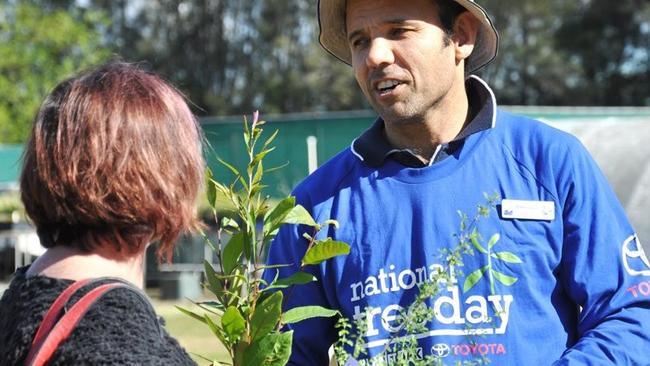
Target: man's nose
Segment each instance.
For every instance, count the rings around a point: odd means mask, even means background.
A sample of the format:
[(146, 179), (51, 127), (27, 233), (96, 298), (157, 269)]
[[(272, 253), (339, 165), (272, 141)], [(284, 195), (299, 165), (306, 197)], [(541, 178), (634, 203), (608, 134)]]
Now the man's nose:
[(394, 55), (391, 42), (383, 38), (374, 38), (370, 43), (366, 59), (366, 63), (369, 68), (377, 67), (383, 65), (388, 64), (392, 64), (394, 61)]

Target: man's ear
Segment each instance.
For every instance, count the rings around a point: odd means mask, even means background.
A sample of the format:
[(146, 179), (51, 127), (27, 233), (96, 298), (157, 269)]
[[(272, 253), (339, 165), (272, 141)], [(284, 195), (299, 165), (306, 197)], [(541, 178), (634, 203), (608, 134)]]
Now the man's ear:
[(467, 59), (470, 56), (474, 48), (476, 42), (478, 29), (478, 21), (469, 11), (465, 11), (458, 15), (454, 23), (452, 41), (455, 47), (456, 62)]

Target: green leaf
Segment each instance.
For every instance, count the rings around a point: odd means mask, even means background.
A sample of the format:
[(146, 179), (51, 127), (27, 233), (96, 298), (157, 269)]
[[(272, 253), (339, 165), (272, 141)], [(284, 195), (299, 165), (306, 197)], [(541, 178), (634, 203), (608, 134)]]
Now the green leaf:
[(492, 256), (493, 257), (508, 263), (518, 264), (523, 263), (521, 259), (517, 256), (514, 253), (504, 251), (502, 252), (493, 253)]
[(304, 272), (297, 272), (289, 277), (283, 278), (279, 280), (274, 283), (272, 283), (270, 287), (275, 288), (286, 288), (292, 285), (301, 285), (313, 282), (317, 280), (315, 276)]
[(286, 216), (291, 212), (295, 205), (295, 197), (289, 196), (278, 203), (273, 209), (268, 211), (265, 216), (263, 221), (265, 226), (263, 227), (264, 233), (270, 233), (274, 231), (279, 228)]
[(221, 300), (223, 293), (223, 286), (220, 279), (217, 276), (216, 272), (209, 261), (204, 260), (204, 268), (205, 274), (208, 284), (210, 291)]
[(506, 286), (510, 286), (517, 282), (518, 278), (506, 275), (495, 270), (491, 270), (492, 275), (501, 283)]
[(201, 302), (192, 302), (196, 305), (204, 310), (213, 314), (218, 315), (222, 314), (225, 310), (225, 309), (224, 305), (220, 302), (214, 301), (205, 301)]
[(500, 234), (496, 233), (490, 239), (488, 243), (488, 248), (490, 249), (498, 242), (500, 238)]
[(326, 240), (318, 241), (310, 248), (306, 252), (302, 260), (302, 265), (313, 265), (321, 263), (324, 261), (337, 256), (350, 253), (350, 246), (344, 242), (334, 241), (329, 238)]
[[(262, 132), (262, 129), (260, 128), (254, 128), (253, 131), (253, 137), (256, 142), (259, 138)], [(259, 125), (263, 124), (263, 122), (261, 121), (259, 121)]]
[(268, 139), (264, 142), (263, 149), (266, 149), (274, 140), (277, 136), (279, 132), (279, 130), (275, 130)]
[(275, 146), (271, 148), (265, 149), (259, 153), (255, 155), (254, 159), (249, 164), (250, 167), (253, 167), (263, 160), (266, 156), (269, 153), (275, 150)]
[(231, 278), (229, 286), (229, 290), (228, 294), (230, 298), (223, 300), (228, 300), (226, 304), (228, 306), (232, 305), (237, 303), (242, 293), (243, 284), (247, 281), (246, 276), (241, 272), (245, 270), (240, 267), (236, 267), (233, 271), (231, 276), (228, 276), (228, 278)]
[(472, 235), (470, 239), (472, 244), (475, 249), (484, 254), (487, 254), (488, 252), (487, 250), (482, 247), (477, 238), (477, 236), (473, 235)]
[(463, 292), (466, 293), (474, 287), (480, 280), (488, 269), (488, 265), (483, 267), (473, 272), (468, 276), (466, 278), (464, 282), (463, 288)]
[(245, 320), (236, 306), (231, 306), (226, 309), (221, 319), (222, 328), (229, 339), (232, 343), (236, 343), (240, 339), (246, 328), (246, 324)]
[(203, 238), (204, 244), (211, 248), (214, 252), (215, 251), (217, 250), (215, 246), (210, 239), (210, 238), (204, 231), (199, 228), (198, 231), (201, 237)]
[(291, 324), (299, 322), (308, 319), (318, 317), (331, 317), (340, 313), (336, 310), (329, 309), (319, 306), (303, 306), (290, 309), (283, 314), (283, 324)]
[(225, 196), (230, 199), (231, 199), (231, 193), (232, 193), (229, 188), (222, 184), (217, 181), (213, 180), (212, 179), (212, 183), (218, 191), (219, 191)]
[(457, 214), (458, 214), (461, 220), (460, 225), (461, 232), (466, 230), (466, 226), (467, 216), (466, 214), (459, 210), (457, 210)]
[(339, 224), (337, 220), (332, 219), (328, 219), (323, 222), (323, 225), (331, 225), (335, 227), (335, 229), (337, 229), (339, 228)]
[(250, 133), (249, 128), (249, 124), (247, 120), (247, 116), (245, 114), (243, 117), (243, 123), (244, 135), (246, 143), (247, 144), (248, 144), (248, 140), (247, 138)]
[(231, 229), (235, 230), (239, 229), (239, 224), (234, 220), (228, 217), (223, 217), (221, 220), (221, 222), (220, 227), (226, 229)]
[(232, 165), (224, 160), (218, 157), (217, 156), (217, 160), (228, 169), (231, 173), (237, 177), (241, 177), (241, 173)]
[(287, 162), (283, 164), (282, 165), (267, 169), (265, 171), (267, 174), (273, 172), (277, 171), (284, 168), (285, 167), (289, 165), (289, 162)]
[(304, 207), (300, 205), (296, 205), (288, 214), (284, 219), (282, 223), (293, 224), (300, 224), (307, 225), (313, 227), (317, 227), (318, 225), (314, 220), (311, 215)]
[(245, 352), (243, 364), (245, 366), (283, 366), (287, 364), (291, 352), (293, 331), (286, 332), (280, 333), (275, 332), (267, 335), (251, 345)]
[(274, 293), (276, 292), (274, 291), (264, 291), (267, 289), (265, 289), (261, 291), (259, 296), (257, 302), (260, 303), (267, 299)]
[(217, 190), (215, 185), (213, 182), (214, 178), (212, 172), (210, 168), (206, 168), (206, 181), (207, 193), (206, 191), (208, 201), (211, 208), (215, 210), (216, 206)]
[(193, 312), (189, 310), (183, 308), (179, 306), (175, 306), (177, 309), (186, 315), (187, 315), (205, 324), (206, 322), (205, 318), (204, 317)]
[(251, 338), (253, 342), (263, 337), (272, 331), (276, 326), (280, 320), (283, 295), (281, 291), (277, 291), (260, 303), (257, 306), (251, 318)]
[(187, 351), (189, 354), (194, 356), (210, 363), (210, 366), (223, 366), (218, 361), (214, 360), (211, 359), (196, 353)]
[(231, 171), (231, 172), (242, 185), (246, 190), (248, 186), (246, 182), (243, 178), (239, 171), (233, 166), (227, 162), (220, 158), (216, 159), (229, 170)]
[(223, 268), (226, 275), (230, 274), (235, 267), (239, 264), (239, 259), (242, 253), (244, 244), (244, 232), (238, 232), (231, 237), (229, 241), (224, 248), (221, 259)]
[(264, 189), (268, 187), (269, 186), (258, 184), (254, 182), (254, 185), (250, 192), (250, 196), (252, 197), (263, 190)]
[(228, 342), (224, 336), (223, 330), (217, 326), (207, 314), (205, 314), (204, 317), (206, 321), (206, 323), (213, 333), (225, 347), (229, 347), (231, 343)]
[(260, 183), (264, 174), (264, 171), (263, 162), (260, 161), (257, 166), (255, 170), (255, 173), (253, 177), (253, 184), (256, 185)]
[[(253, 248), (254, 243), (251, 234), (250, 226), (248, 231), (241, 231), (242, 237), (242, 242), (243, 252), (246, 258), (250, 260), (252, 258), (252, 254), (255, 252), (255, 248)], [(254, 218), (251, 218), (251, 216), (248, 217), (249, 222), (255, 222)]]
[(272, 265), (263, 265), (258, 267), (258, 271), (260, 270), (273, 269), (280, 268), (284, 268), (292, 266), (291, 264), (276, 264)]

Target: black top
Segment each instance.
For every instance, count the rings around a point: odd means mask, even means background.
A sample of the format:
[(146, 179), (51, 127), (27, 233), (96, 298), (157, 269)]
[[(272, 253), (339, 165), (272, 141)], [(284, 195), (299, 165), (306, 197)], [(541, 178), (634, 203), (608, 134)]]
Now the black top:
[[(430, 164), (441, 161), (459, 151), (463, 145), (465, 138), (475, 133), (492, 128), (495, 104), (488, 86), (477, 78), (471, 77), (466, 80), (466, 87), (470, 112), (470, 121), (452, 141), (441, 145), (432, 158)], [(405, 166), (413, 168), (420, 168), (428, 166), (421, 161), (408, 149), (397, 149), (391, 146), (385, 134), (384, 121), (379, 117), (374, 124), (352, 143), (352, 149), (368, 166), (376, 168), (384, 164), (386, 159), (391, 159)]]
[[(68, 339), (61, 343), (53, 355), (48, 365), (196, 365), (181, 346), (163, 329), (162, 319), (157, 317), (146, 295), (134, 288), (117, 288), (109, 292), (92, 305), (73, 331)], [(40, 276), (26, 277), (27, 267), (23, 267), (16, 272), (10, 286), (4, 293), (0, 301), (0, 365), (23, 365), (36, 331), (49, 307), (63, 290), (69, 286), (73, 281)], [(71, 299), (70, 304), (74, 303), (94, 286), (79, 290)]]

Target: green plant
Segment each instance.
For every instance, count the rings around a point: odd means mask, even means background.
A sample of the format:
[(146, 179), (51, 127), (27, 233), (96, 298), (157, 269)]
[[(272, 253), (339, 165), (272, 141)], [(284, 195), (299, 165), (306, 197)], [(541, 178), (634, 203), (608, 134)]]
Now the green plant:
[[(265, 174), (276, 169), (265, 169), (263, 163), (265, 157), (275, 149), (271, 145), (277, 134), (277, 130), (260, 145), (264, 121), (260, 121), (256, 111), (251, 124), (244, 117), (244, 141), (249, 160), (244, 174), (225, 161), (219, 160), (234, 176), (234, 181), (227, 185), (215, 181), (209, 170), (207, 176), (207, 199), (219, 228), (215, 243), (209, 236), (204, 235), (206, 242), (216, 253), (219, 259), (219, 265), (216, 269), (209, 261), (204, 262), (206, 286), (215, 295), (215, 300), (197, 303), (206, 313), (200, 314), (178, 307), (182, 312), (206, 324), (228, 351), (230, 361), (208, 360), (214, 365), (231, 364), (235, 366), (285, 365), (290, 355), (292, 342), (292, 331), (284, 331), (282, 326), (315, 317), (330, 317), (336, 315), (338, 311), (316, 306), (297, 307), (283, 313), (282, 306), (285, 295), (281, 290), (316, 281), (314, 276), (303, 271), (305, 267), (318, 264), (333, 257), (349, 253), (349, 245), (327, 238), (321, 241), (314, 237), (324, 227), (331, 225), (338, 226), (337, 221), (329, 220), (318, 224), (303, 207), (295, 204), (295, 197), (288, 196), (271, 207), (269, 197), (262, 194), (264, 187), (262, 181)], [(305, 234), (307, 249), (300, 265), (300, 270), (287, 278), (278, 278), (278, 268), (290, 265), (266, 266), (262, 264), (264, 254), (283, 224), (299, 224), (313, 228), (312, 234)], [(217, 195), (225, 197), (232, 206), (237, 217), (219, 217), (217, 209)], [(268, 282), (261, 277), (265, 270), (276, 271), (273, 280)]]
[(21, 201), (18, 192), (14, 193), (6, 193), (0, 194), (0, 221), (9, 221), (24, 220), (24, 208)]
[(500, 252), (492, 252), (493, 247), (496, 245), (500, 238), (498, 233), (491, 237), (486, 247), (484, 247), (480, 244), (478, 236), (471, 237), (472, 246), (478, 251), (486, 256), (487, 260), (487, 264), (466, 277), (463, 288), (463, 292), (467, 292), (478, 283), (485, 274), (488, 274), (490, 289), (491, 294), (495, 294), (495, 279), (502, 284), (506, 286), (511, 286), (517, 282), (518, 278), (507, 275), (494, 269), (492, 263), (493, 258), (511, 264), (521, 264), (522, 262), (520, 258), (513, 253), (504, 251)]

